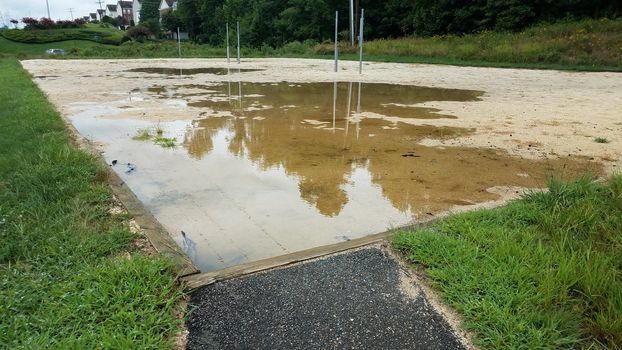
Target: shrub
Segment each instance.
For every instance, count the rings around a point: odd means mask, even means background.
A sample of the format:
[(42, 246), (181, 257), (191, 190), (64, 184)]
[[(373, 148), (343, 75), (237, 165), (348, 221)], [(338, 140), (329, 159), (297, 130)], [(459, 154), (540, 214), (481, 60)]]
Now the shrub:
[(148, 28), (147, 28), (143, 26), (134, 26), (127, 30), (127, 34), (126, 35), (133, 40), (141, 42), (145, 41), (151, 34), (151, 33)]

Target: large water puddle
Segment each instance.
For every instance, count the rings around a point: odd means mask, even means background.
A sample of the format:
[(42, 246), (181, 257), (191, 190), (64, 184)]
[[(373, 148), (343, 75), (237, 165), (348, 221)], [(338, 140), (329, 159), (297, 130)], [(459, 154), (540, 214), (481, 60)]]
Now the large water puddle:
[[(442, 128), (426, 125), (426, 119), (461, 118), (426, 106), (426, 102), (451, 101), (458, 103), (478, 103), (484, 92), (383, 84), (337, 83), (269, 83), (216, 82), (203, 85), (154, 86), (140, 91), (155, 101), (184, 100), (186, 108), (196, 109), (197, 119), (190, 121), (163, 122), (99, 117), (119, 110), (94, 108), (71, 119), (83, 135), (105, 143), (106, 159), (135, 164), (135, 170), (127, 172), (125, 166), (114, 167), (129, 186), (170, 232), (203, 272), (364, 236), (432, 216), (456, 206), (470, 206), (500, 198), (489, 189), (501, 187), (542, 187), (550, 175), (575, 176), (590, 168), (598, 173), (599, 167), (583, 159), (528, 160), (514, 157), (494, 149), (428, 147), (420, 145), (422, 139), (444, 139), (468, 136), (474, 130), (463, 128)], [(175, 148), (164, 148), (148, 139), (138, 140), (134, 137), (146, 129), (174, 141)], [(122, 102), (131, 107), (131, 100)]]

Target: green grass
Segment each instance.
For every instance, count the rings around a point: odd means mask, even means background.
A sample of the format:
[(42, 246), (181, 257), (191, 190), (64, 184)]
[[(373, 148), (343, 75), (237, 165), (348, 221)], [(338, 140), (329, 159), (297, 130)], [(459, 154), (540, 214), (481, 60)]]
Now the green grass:
[(607, 138), (601, 137), (597, 137), (593, 140), (597, 143), (608, 143), (610, 142)]
[(154, 139), (154, 143), (164, 148), (172, 148), (176, 147), (176, 138), (169, 138), (158, 136), (157, 135)]
[[(582, 70), (603, 70), (618, 71), (622, 70), (622, 18), (614, 20), (587, 20), (534, 26), (518, 33), (486, 32), (478, 34), (460, 36), (412, 37), (370, 41), (365, 44), (364, 51), (366, 59), (371, 60), (422, 63), (438, 63), (481, 66), (543, 68)], [(329, 54), (333, 52), (332, 44), (322, 44), (315, 47), (312, 51), (317, 54)], [(342, 44), (341, 52), (353, 55), (347, 57), (355, 58), (355, 49)]]
[(477, 343), (486, 349), (622, 349), (622, 176), (615, 176), (607, 183), (595, 183), (586, 178), (574, 183), (552, 180), (548, 193), (531, 193), (505, 207), (451, 216), (430, 228), (412, 232), (401, 232), (396, 235), (393, 242), (413, 264), (424, 266), (433, 286), (440, 290), (442, 298), (464, 316), (466, 327), (477, 335)]
[[(132, 242), (136, 237), (126, 228), (125, 217), (108, 213), (114, 202), (105, 180), (105, 170), (92, 156), (71, 146), (61, 118), (16, 60), (0, 58), (0, 208), (0, 343), (0, 349), (40, 349), (47, 348), (78, 349), (125, 348), (158, 349), (170, 347), (172, 335), (179, 329), (180, 321), (173, 316), (182, 293), (174, 283), (170, 261), (147, 257), (133, 248)], [(133, 251), (130, 258), (125, 255), (127, 251)]]
[(139, 129), (136, 134), (132, 139), (142, 141), (152, 140), (154, 144), (158, 145), (164, 148), (173, 148), (177, 146), (176, 141), (177, 143), (177, 138), (168, 138), (163, 136), (164, 131), (159, 125), (152, 129)]
[(54, 43), (34, 44), (29, 44), (10, 41), (1, 36), (0, 37), (0, 59), (2, 56), (11, 57), (16, 57), (21, 59), (38, 58), (63, 58), (58, 56), (46, 56), (45, 51), (50, 48), (63, 49), (68, 52), (75, 52), (73, 51), (105, 49), (111, 45), (104, 45), (89, 41), (79, 40), (72, 40)]
[(23, 30), (13, 29), (0, 31), (0, 36), (12, 41), (17, 42), (33, 44), (52, 43), (70, 40), (83, 40), (116, 45), (120, 44), (125, 32), (109, 26), (98, 25), (94, 24), (87, 24), (82, 28), (53, 29), (41, 30)]

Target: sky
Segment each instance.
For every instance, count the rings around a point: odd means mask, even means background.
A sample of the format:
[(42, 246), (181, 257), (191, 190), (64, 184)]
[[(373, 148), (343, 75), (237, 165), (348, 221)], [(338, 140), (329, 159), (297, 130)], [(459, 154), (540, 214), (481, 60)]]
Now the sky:
[[(9, 24), (9, 20), (13, 18), (20, 20), (24, 17), (32, 17), (36, 18), (47, 17), (46, 0), (0, 0), (0, 25)], [(64, 19), (71, 19), (71, 15), (68, 9), (73, 8), (73, 12), (74, 18), (85, 16), (99, 8), (99, 4), (94, 0), (48, 0), (50, 8), (50, 14), (53, 20)], [(112, 4), (118, 2), (115, 0), (102, 0), (104, 9), (107, 3)]]

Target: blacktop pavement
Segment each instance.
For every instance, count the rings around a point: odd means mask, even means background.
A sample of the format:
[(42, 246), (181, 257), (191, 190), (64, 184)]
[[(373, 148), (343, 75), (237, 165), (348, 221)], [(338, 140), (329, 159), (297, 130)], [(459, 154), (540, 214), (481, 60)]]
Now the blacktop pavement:
[(268, 271), (209, 285), (194, 292), (191, 298), (191, 313), (186, 325), (189, 331), (187, 349), (447, 349), (467, 349), (443, 316), (435, 309), (427, 296), (392, 255), (380, 247), (371, 247), (348, 252), (291, 266)]

